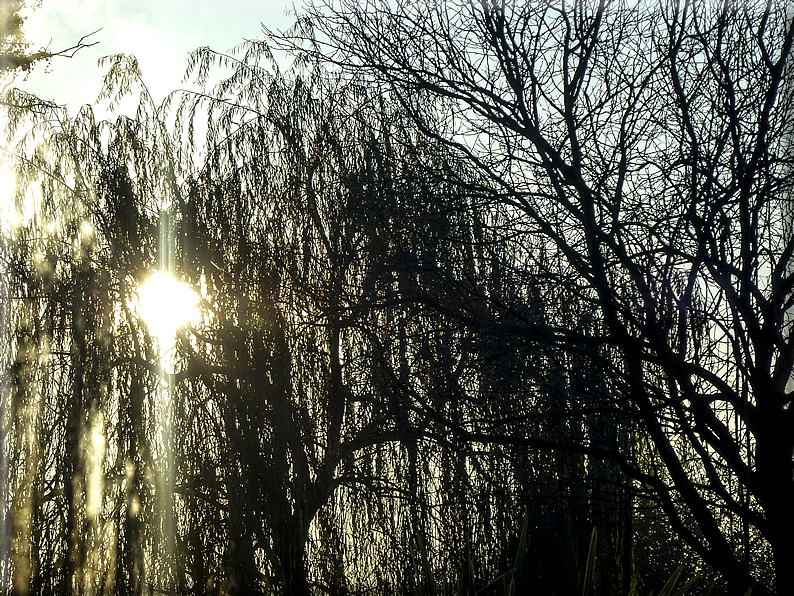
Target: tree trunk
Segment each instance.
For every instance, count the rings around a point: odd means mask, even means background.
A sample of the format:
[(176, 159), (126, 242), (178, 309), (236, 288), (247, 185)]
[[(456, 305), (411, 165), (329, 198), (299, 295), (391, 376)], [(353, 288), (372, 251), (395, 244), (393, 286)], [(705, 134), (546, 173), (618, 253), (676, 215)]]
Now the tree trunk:
[[(296, 512), (277, 521), (278, 534), (274, 536), (274, 551), (278, 560), (278, 572), (280, 577), (282, 592), (285, 596), (310, 596), (305, 559), (305, 548), (308, 531), (308, 520), (302, 519), (302, 512), (300, 506), (296, 503)], [(289, 510), (289, 504), (281, 510)]]
[[(792, 460), (794, 453), (794, 442), (788, 429), (790, 421), (786, 411), (773, 411), (764, 413), (765, 423), (757, 434), (756, 464), (757, 492), (768, 521), (768, 526), (765, 533), (772, 550), (775, 569), (775, 593), (780, 596), (787, 596), (794, 593), (794, 513), (794, 466)], [(752, 594), (756, 594), (755, 587)]]

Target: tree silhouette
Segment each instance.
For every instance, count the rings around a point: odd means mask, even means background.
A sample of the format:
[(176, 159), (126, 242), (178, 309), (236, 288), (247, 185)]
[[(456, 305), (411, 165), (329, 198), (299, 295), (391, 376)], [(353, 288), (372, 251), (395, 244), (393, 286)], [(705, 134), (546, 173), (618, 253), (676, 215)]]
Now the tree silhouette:
[[(786, 386), (791, 374), (792, 235), (788, 197), (791, 26), (784, 12), (682, 7), (495, 7), (489, 4), (373, 11), (351, 3), (340, 11), (301, 20), (279, 43), (291, 46), (294, 67), (281, 73), (270, 41), (248, 42), (229, 55), (198, 48), (188, 66), (203, 91), (176, 94), (154, 106), (133, 56), (110, 56), (103, 97), (114, 105), (127, 93), (141, 95), (136, 117), (97, 122), (88, 106), (72, 118), (62, 109), (12, 90), (6, 120), (18, 185), (10, 205), (17, 218), (2, 229), (2, 508), (0, 584), (12, 593), (417, 593), (517, 592), (629, 594), (643, 574), (653, 582), (680, 553), (659, 553), (654, 532), (677, 537), (722, 574), (731, 592), (786, 593), (788, 577), (780, 564), (787, 513), (781, 507), (792, 472)], [(139, 287), (154, 270), (166, 271), (200, 292), (199, 317), (177, 332), (173, 347), (162, 345), (140, 311)], [(757, 34), (748, 38), (738, 29), (740, 16)], [(216, 68), (226, 68), (225, 78), (208, 87)]]
[[(732, 593), (792, 592), (794, 578), (786, 562), (794, 520), (792, 513), (794, 436), (790, 416), (792, 364), (792, 308), (791, 145), (791, 57), (794, 26), (790, 12), (777, 3), (708, 5), (699, 3), (625, 4), (605, 1), (558, 7), (552, 4), (446, 3), (432, 6), (342, 3), (310, 9), (303, 28), (282, 37), (283, 46), (360, 74), (393, 93), (425, 132), (469, 159), (494, 185), (494, 204), (513, 213), (513, 225), (504, 235), (541, 238), (558, 283), (573, 290), (579, 302), (592, 305), (600, 331), (589, 338), (569, 328), (561, 343), (573, 346), (594, 342), (608, 352), (609, 396), (615, 407), (640, 423), (644, 442), (627, 450), (614, 443), (603, 452), (652, 495), (678, 536), (725, 577)], [(770, 546), (775, 558), (775, 582), (763, 584), (766, 560), (754, 561), (750, 544), (759, 536)], [(742, 524), (741, 537), (734, 535), (734, 519)], [(447, 122), (443, 130), (427, 122)]]
[[(435, 410), (462, 422), (471, 411), (483, 420), (514, 415), (509, 400), (536, 400), (523, 386), (533, 357), (518, 340), (503, 345), (489, 329), (498, 314), (450, 275), (464, 272), (477, 283), (504, 286), (505, 300), (521, 301), (534, 279), (526, 270), (502, 271), (500, 263), (511, 260), (480, 218), (481, 184), (438, 143), (426, 142), (400, 111), (360, 86), (310, 69), (305, 76), (284, 77), (257, 64), (267, 57), (267, 45), (252, 43), (234, 74), (213, 92), (186, 95), (176, 108), (177, 128), (168, 130), (166, 107), (153, 107), (133, 57), (110, 57), (105, 97), (116, 102), (120, 93), (141, 92), (138, 116), (96, 123), (89, 107), (72, 117), (53, 105), (10, 113), (10, 135), (19, 135), (29, 117), (35, 125), (16, 149), (18, 223), (4, 231), (8, 352), (7, 409), (5, 461), (23, 474), (7, 474), (8, 585), (21, 593), (72, 593), (104, 588), (116, 592), (307, 593), (313, 588), (414, 592), (421, 589), (474, 590), (514, 564), (516, 541), (534, 485), (509, 447), (476, 450), (437, 428)], [(202, 319), (181, 332), (169, 364), (141, 316), (136, 292), (148, 273), (162, 267), (202, 291)], [(211, 121), (200, 168), (187, 158), (198, 144), (192, 137), (202, 113)], [(194, 56), (199, 72), (229, 58), (202, 49)], [(454, 309), (441, 313), (433, 301), (443, 296)]]

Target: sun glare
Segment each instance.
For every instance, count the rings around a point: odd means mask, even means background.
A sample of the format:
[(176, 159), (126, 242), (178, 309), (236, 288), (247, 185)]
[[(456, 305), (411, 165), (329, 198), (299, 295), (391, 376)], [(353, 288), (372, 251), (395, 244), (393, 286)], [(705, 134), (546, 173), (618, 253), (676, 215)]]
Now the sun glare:
[(164, 272), (158, 272), (153, 275), (140, 287), (139, 292), (141, 311), (151, 332), (157, 337), (162, 347), (166, 348), (172, 345), (177, 330), (197, 317), (199, 297), (188, 285), (176, 280)]

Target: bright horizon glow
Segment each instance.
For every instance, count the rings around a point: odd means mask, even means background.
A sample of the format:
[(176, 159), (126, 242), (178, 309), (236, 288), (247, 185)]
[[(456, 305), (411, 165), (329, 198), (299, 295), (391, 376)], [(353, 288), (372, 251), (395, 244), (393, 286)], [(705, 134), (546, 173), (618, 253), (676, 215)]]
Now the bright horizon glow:
[(157, 271), (139, 289), (140, 306), (142, 314), (152, 334), (156, 336), (162, 348), (167, 351), (174, 343), (176, 331), (193, 320), (198, 316), (199, 295), (186, 284), (176, 280), (165, 272)]

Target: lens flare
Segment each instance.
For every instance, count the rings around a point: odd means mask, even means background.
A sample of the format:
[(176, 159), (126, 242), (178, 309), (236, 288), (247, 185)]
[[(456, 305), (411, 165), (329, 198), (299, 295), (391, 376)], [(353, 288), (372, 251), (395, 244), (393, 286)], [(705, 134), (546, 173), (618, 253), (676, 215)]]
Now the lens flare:
[(199, 295), (186, 284), (176, 280), (165, 272), (157, 272), (148, 279), (139, 289), (141, 312), (152, 334), (156, 336), (162, 347), (169, 347), (173, 344), (176, 331), (193, 320), (198, 316), (198, 309)]

